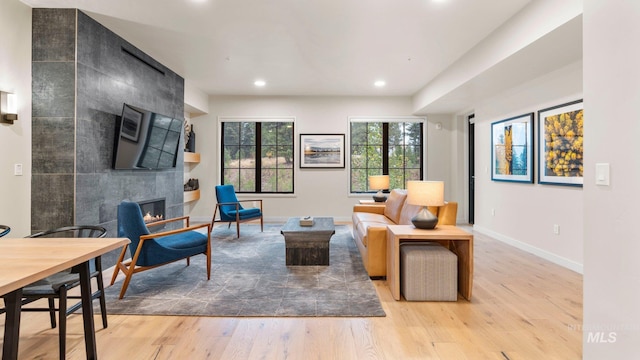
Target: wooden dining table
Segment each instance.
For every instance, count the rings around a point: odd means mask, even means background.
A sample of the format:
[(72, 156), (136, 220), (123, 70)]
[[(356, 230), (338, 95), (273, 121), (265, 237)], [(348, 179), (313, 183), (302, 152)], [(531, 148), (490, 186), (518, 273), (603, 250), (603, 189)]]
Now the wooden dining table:
[(89, 261), (113, 250), (118, 249), (129, 243), (130, 239), (122, 238), (2, 238), (0, 242), (0, 296), (4, 297), (6, 312), (2, 360), (17, 359), (18, 352), (19, 334), (21, 312), (22, 288), (27, 285), (61, 271), (75, 266), (79, 270), (86, 354), (87, 359), (96, 359), (97, 355), (91, 295), (90, 272)]

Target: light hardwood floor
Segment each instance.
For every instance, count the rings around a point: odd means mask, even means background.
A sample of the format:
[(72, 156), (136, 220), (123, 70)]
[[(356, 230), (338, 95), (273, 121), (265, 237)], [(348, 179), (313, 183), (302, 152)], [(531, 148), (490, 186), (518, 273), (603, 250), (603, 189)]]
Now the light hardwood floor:
[[(380, 318), (227, 318), (109, 315), (109, 328), (101, 330), (101, 322), (96, 318), (98, 355), (100, 359), (385, 359), (496, 359), (505, 360), (528, 359), (581, 359), (582, 353), (582, 276), (576, 273), (480, 234), (476, 233), (474, 284), (472, 302), (461, 299), (457, 302), (410, 302), (393, 300), (384, 280), (373, 281), (387, 316)], [(50, 329), (46, 313), (23, 313), (19, 359), (57, 359), (57, 329)], [(81, 315), (71, 315), (68, 322), (67, 359), (85, 359)], [(4, 316), (0, 316), (0, 324), (4, 325)]]

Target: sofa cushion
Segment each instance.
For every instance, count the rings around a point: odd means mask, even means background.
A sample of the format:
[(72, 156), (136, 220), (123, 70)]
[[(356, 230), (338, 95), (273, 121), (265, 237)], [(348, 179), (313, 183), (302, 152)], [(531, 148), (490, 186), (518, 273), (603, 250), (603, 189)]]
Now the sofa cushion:
[(400, 217), (402, 208), (406, 198), (407, 194), (406, 190), (394, 189), (389, 195), (385, 204), (384, 215), (390, 219), (393, 223), (398, 224)]
[(378, 229), (386, 233), (387, 225), (396, 225), (389, 221), (387, 222), (360, 222), (356, 230), (357, 235), (359, 239), (361, 239), (362, 244), (366, 247), (368, 246), (368, 236), (372, 231), (374, 229)]
[(401, 225), (410, 225), (412, 224), (411, 220), (422, 208), (422, 206), (410, 204), (409, 205), (406, 201), (403, 206), (398, 224)]
[(392, 222), (392, 221), (385, 216), (380, 214), (370, 213), (354, 213), (355, 215), (351, 217), (353, 217), (357, 219), (357, 223), (359, 224), (364, 222), (369, 223), (394, 224)]

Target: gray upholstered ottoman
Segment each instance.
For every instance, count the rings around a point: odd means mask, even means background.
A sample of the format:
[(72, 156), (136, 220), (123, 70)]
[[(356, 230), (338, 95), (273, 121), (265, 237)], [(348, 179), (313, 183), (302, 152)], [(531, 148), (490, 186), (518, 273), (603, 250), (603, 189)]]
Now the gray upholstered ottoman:
[(457, 301), (457, 256), (446, 248), (436, 243), (418, 244), (405, 243), (401, 245), (400, 256), (401, 292), (407, 301)]

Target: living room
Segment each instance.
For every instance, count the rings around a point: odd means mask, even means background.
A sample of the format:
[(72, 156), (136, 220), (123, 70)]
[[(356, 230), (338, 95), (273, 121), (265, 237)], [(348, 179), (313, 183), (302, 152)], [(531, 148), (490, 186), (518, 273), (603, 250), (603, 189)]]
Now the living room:
[[(296, 118), (296, 133), (332, 133), (349, 134), (349, 116), (414, 116), (426, 118), (426, 173), (429, 178), (446, 182), (446, 199), (460, 202), (459, 223), (468, 222), (467, 163), (467, 116), (473, 113), (476, 126), (476, 182), (474, 231), (490, 236), (584, 275), (584, 358), (623, 358), (634, 354), (633, 344), (638, 340), (637, 319), (634, 304), (638, 301), (637, 280), (632, 243), (633, 187), (638, 173), (631, 164), (637, 164), (637, 156), (625, 148), (633, 131), (621, 131), (604, 120), (614, 117), (616, 122), (636, 128), (629, 107), (638, 95), (638, 86), (624, 80), (637, 76), (638, 51), (617, 42), (640, 30), (633, 20), (638, 16), (637, 6), (623, 1), (602, 3), (594, 0), (566, 2), (561, 6), (548, 1), (532, 1), (527, 10), (512, 19), (504, 29), (514, 31), (495, 35), (418, 92), (410, 96), (347, 97), (343, 96), (248, 96), (212, 95), (202, 105), (201, 94), (185, 80), (185, 103), (206, 108), (207, 114), (188, 114), (198, 136), (197, 150), (204, 160), (192, 169), (190, 175), (199, 178), (202, 191), (201, 199), (185, 208), (192, 217), (204, 220), (212, 215), (215, 205), (212, 185), (219, 181), (219, 173), (217, 116), (292, 116)], [(584, 184), (582, 188), (491, 181), (490, 125), (494, 122), (578, 99), (584, 99), (589, 119), (586, 124)], [(32, 213), (43, 212), (32, 207), (32, 145), (31, 111), (32, 75), (31, 7), (13, 0), (1, 4), (0, 26), (7, 42), (0, 60), (0, 90), (17, 94), (19, 120), (10, 126), (2, 123), (1, 144), (4, 156), (1, 160), (3, 190), (0, 196), (5, 204), (0, 210), (2, 222), (11, 224), (13, 237), (24, 236), (32, 231)], [(303, 214), (324, 215), (348, 221), (354, 203), (363, 196), (348, 194), (349, 169), (319, 171), (296, 168), (294, 197), (264, 197), (267, 216), (274, 221)], [(491, 69), (512, 68), (524, 73), (529, 70), (536, 75), (453, 112), (442, 111), (435, 106), (447, 101), (449, 89), (460, 87), (458, 76), (468, 70), (480, 75), (476, 81), (490, 80), (486, 83), (469, 82), (489, 91), (492, 86)], [(545, 39), (575, 34), (576, 28), (580, 37), (556, 50), (577, 49), (583, 54), (563, 54), (566, 63), (549, 70), (539, 55)], [(596, 186), (594, 180), (596, 163), (611, 163), (612, 186)], [(613, 328), (618, 336), (614, 342), (587, 341), (588, 330), (609, 332)], [(521, 35), (511, 49), (499, 43), (516, 33)], [(23, 176), (14, 175), (14, 164), (23, 164)], [(474, 59), (493, 61), (489, 67), (475, 64)], [(554, 225), (559, 225), (558, 235), (554, 234)]]

